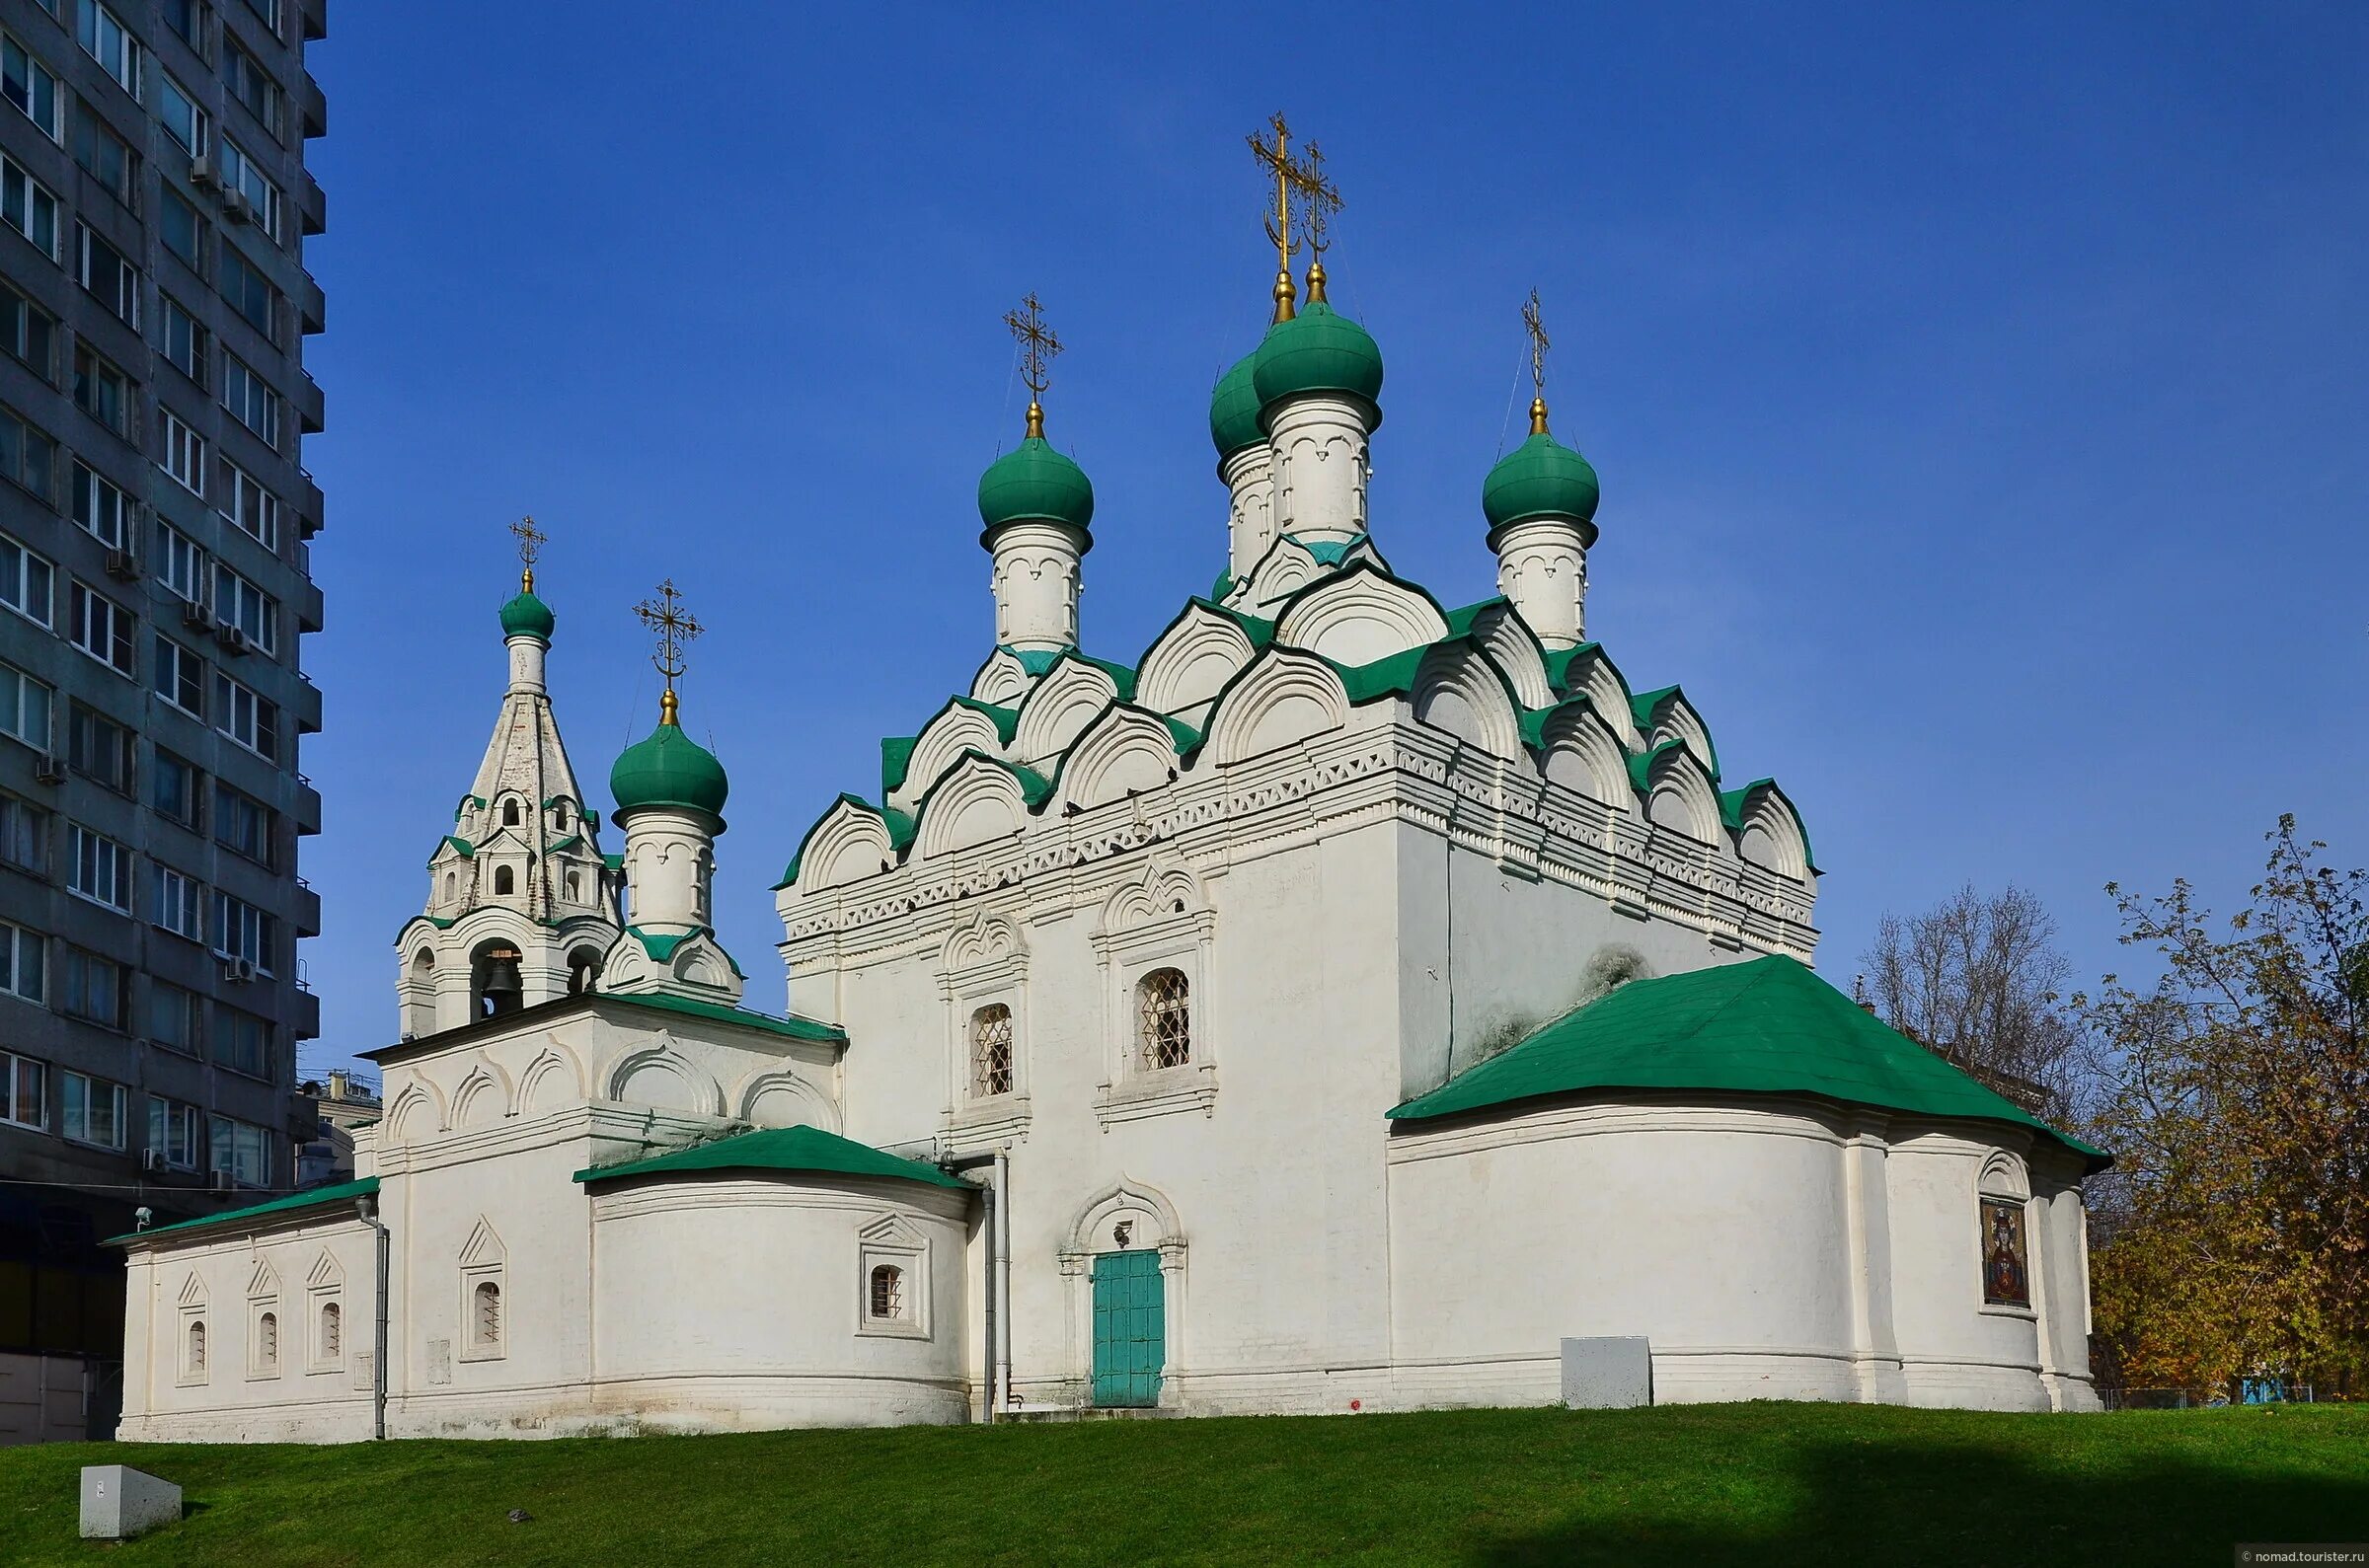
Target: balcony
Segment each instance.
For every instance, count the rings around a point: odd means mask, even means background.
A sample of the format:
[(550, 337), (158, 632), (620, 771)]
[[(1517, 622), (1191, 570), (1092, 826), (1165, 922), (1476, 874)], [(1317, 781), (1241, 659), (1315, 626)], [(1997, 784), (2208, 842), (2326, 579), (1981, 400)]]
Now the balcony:
[(298, 313), (301, 333), (307, 336), (321, 333), (325, 328), (326, 301), (323, 289), (309, 273), (301, 273), (294, 289), (294, 298)]
[(324, 600), (322, 590), (308, 578), (300, 590), (291, 596), (292, 607), (301, 633), (309, 635), (321, 632), (324, 628)]
[(300, 735), (318, 733), (322, 728), (323, 708), (322, 695), (318, 687), (299, 675), (293, 708), (297, 730)]
[(320, 433), (325, 427), (325, 400), (321, 389), (310, 373), (300, 372), (297, 390), (291, 400), (298, 415), (300, 431), (306, 434)]
[(304, 174), (298, 189), (296, 201), (300, 217), (301, 233), (307, 237), (320, 235), (326, 232), (326, 192), (309, 171)]
[(300, 77), (293, 94), (303, 137), (309, 139), (326, 136), (328, 127), (328, 112), (325, 94), (319, 84), (308, 73)]
[[(325, 498), (317, 483), (307, 471), (299, 469), (299, 480), (288, 502), (298, 515), (300, 532), (307, 540), (318, 533), (323, 525), (325, 513)], [(306, 569), (310, 576), (309, 562)]]
[(307, 42), (325, 39), (328, 35), (328, 0), (300, 0), (301, 37)]

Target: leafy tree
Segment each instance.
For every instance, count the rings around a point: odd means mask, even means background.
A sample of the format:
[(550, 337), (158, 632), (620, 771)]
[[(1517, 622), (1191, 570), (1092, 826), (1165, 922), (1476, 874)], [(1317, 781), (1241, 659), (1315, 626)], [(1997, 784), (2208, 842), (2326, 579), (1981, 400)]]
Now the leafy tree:
[(2078, 1029), (2060, 1006), (2071, 965), (2056, 946), (2056, 923), (2035, 895), (2011, 885), (1998, 894), (1983, 894), (1969, 883), (1930, 911), (1904, 920), (1888, 913), (1880, 920), (1872, 946), (1865, 955), (1864, 996), (1886, 1021), (1988, 1079), (2000, 1076), (2034, 1086), (2041, 1092), (2020, 1096), (2045, 1107), (2061, 1106), (2067, 1098)]
[(2093, 1037), (2084, 1064), (2085, 1132), (2116, 1157), (2115, 1171), (2092, 1184), (2094, 1323), (2129, 1385), (2212, 1385), (2257, 1370), (2289, 1374), (2340, 1395), (2369, 1391), (2369, 1045), (2363, 1027), (2369, 1008), (2369, 874), (2317, 864), (2321, 844), (2300, 840), (2290, 815), (2271, 833), (2266, 874), (2221, 935), (2184, 880), (2162, 897), (2140, 897), (2108, 884), (2124, 921), (2123, 943), (2156, 948), (2166, 969), (2146, 990), (2107, 976), (2098, 996), (2073, 999)]

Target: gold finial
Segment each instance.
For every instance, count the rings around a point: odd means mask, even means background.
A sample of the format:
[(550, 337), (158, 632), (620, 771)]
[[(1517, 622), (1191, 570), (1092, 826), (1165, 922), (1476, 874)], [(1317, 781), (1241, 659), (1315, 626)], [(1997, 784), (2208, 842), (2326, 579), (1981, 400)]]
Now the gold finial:
[(1032, 393), (1027, 415), (1027, 437), (1041, 438), (1043, 434), (1043, 412), (1039, 399), (1049, 383), (1049, 364), (1063, 349), (1063, 344), (1042, 320), (1040, 301), (1032, 290), (1017, 310), (1005, 313), (1004, 322), (1020, 348), (1023, 380)]
[(532, 593), (534, 585), (533, 565), (549, 536), (537, 528), (530, 515), (509, 526), (509, 530), (516, 538), (518, 551), (522, 563), (522, 592)]
[(1308, 275), (1310, 304), (1327, 301), (1323, 256), (1330, 243), (1328, 231), (1331, 216), (1340, 210), (1342, 203), (1337, 187), (1323, 175), (1324, 154), (1313, 139), (1306, 144), (1302, 159), (1293, 169), (1291, 181), (1301, 199), (1298, 215), (1300, 238), (1312, 255)]
[(684, 647), (705, 630), (682, 606), (682, 599), (670, 578), (662, 582), (654, 596), (636, 607), (636, 614), (656, 636), (653, 664), (665, 680), (660, 716), (661, 725), (678, 725), (678, 701), (672, 683), (685, 672)]
[(1534, 388), (1534, 399), (1531, 408), (1531, 434), (1536, 435), (1548, 433), (1548, 411), (1543, 395), (1545, 355), (1551, 343), (1543, 325), (1539, 294), (1534, 287), (1522, 311), (1522, 319), (1530, 340), (1530, 354)]
[(1275, 184), (1273, 204), (1265, 217), (1265, 230), (1278, 253), (1278, 270), (1273, 289), (1275, 304), (1274, 322), (1292, 320), (1296, 294), (1289, 262), (1299, 247), (1301, 234), (1292, 221), (1291, 192), (1304, 177), (1304, 167), (1293, 160), (1290, 152), (1288, 124), (1280, 110), (1269, 117), (1270, 140), (1253, 132), (1247, 139), (1259, 165), (1273, 173)]

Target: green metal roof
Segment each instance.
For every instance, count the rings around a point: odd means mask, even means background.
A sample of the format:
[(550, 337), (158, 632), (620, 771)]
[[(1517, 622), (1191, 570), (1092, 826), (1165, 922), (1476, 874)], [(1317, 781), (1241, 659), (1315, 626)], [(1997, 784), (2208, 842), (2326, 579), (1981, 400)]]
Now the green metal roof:
[(380, 1184), (376, 1176), (294, 1193), (240, 1209), (112, 1237), (107, 1244), (135, 1242), (159, 1236), (226, 1226), (259, 1218), (320, 1207), (376, 1194)]
[(763, 1170), (840, 1174), (904, 1180), (966, 1191), (971, 1185), (929, 1164), (897, 1157), (807, 1125), (752, 1132), (626, 1163), (578, 1170), (573, 1179), (582, 1183), (662, 1174)]
[(1387, 1113), (1398, 1122), (1428, 1119), (1579, 1091), (1697, 1089), (1808, 1095), (1930, 1116), (1986, 1120), (2034, 1129), (2088, 1159), (2093, 1171), (2111, 1162), (2103, 1152), (2044, 1124), (1935, 1054), (1893, 1030), (1790, 956), (1773, 956), (1631, 983), (1545, 1025), (1510, 1049)]
[(794, 1014), (784, 1018), (733, 1007), (657, 993), (626, 994), (599, 992), (596, 1000), (728, 1022), (796, 1039), (828, 1043), (845, 1043), (848, 1037), (841, 1027)]

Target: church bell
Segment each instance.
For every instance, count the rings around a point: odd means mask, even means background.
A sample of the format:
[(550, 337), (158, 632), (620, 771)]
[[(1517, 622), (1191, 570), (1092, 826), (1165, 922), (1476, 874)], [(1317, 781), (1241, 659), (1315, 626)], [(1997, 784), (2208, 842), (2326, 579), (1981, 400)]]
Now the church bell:
[(482, 994), (487, 1015), (498, 1015), (517, 1010), (522, 1007), (524, 989), (518, 954), (514, 949), (503, 948), (489, 952), (487, 972)]

